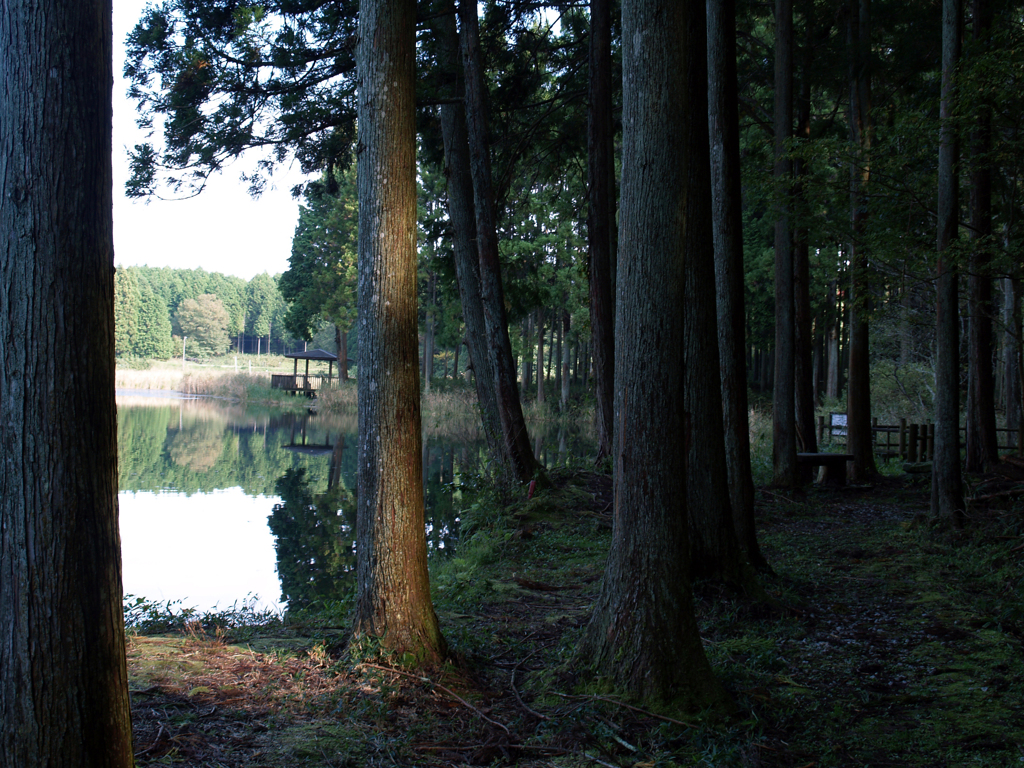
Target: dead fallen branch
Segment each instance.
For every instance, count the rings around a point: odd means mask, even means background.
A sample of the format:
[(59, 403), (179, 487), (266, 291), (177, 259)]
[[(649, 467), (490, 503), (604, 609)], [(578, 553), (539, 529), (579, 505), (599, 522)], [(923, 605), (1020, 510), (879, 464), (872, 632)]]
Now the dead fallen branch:
[(502, 729), (506, 734), (511, 735), (510, 731), (505, 725), (486, 716), (483, 712), (449, 689), (441, 684), (434, 681), (427, 677), (406, 672), (396, 669), (365, 662), (355, 665), (359, 667), (371, 668), (392, 673), (428, 684), (443, 691), (472, 711), (479, 717), (485, 721)]
[(657, 719), (670, 723), (693, 729), (698, 726), (641, 709), (607, 697), (593, 695), (585, 696), (569, 695), (556, 692), (554, 694), (562, 698), (586, 701), (600, 701), (608, 703)]

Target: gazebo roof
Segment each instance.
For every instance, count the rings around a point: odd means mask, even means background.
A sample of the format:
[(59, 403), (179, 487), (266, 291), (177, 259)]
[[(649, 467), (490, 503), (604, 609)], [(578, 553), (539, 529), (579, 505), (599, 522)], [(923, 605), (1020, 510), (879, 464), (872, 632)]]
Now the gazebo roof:
[(317, 349), (303, 352), (287, 353), (283, 356), (287, 358), (307, 360), (334, 361), (338, 361), (338, 356), (321, 349)]

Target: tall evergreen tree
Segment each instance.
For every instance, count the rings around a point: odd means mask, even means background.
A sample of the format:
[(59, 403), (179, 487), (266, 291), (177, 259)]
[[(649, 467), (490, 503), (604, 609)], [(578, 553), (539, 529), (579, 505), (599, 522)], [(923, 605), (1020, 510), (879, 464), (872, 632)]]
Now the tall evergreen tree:
[(766, 564), (757, 542), (754, 514), (754, 488), (750, 456), (750, 442), (745, 345), (745, 325), (743, 253), (743, 232), (735, 33), (735, 0), (707, 0), (710, 154), (712, 181), (712, 215), (715, 258), (719, 350), (729, 491), (737, 536), (752, 565), (762, 569)]
[(162, 296), (154, 292), (148, 281), (140, 281), (140, 299), (137, 326), (131, 353), (139, 357), (165, 360), (173, 356), (175, 352), (172, 336), (172, 330), (167, 307)]
[(588, 182), (589, 188), (587, 230), (588, 234), (591, 346), (594, 364), (599, 456), (611, 455), (614, 432), (614, 378), (615, 232), (615, 214), (616, 210), (612, 94), (612, 63), (611, 0), (590, 0), (591, 19), (589, 56), (588, 152)]
[(359, 214), (359, 305), (360, 329), (358, 380), (359, 448), (357, 511), (357, 592), (354, 639), (371, 638), (412, 665), (438, 661), (446, 651), (431, 600), (427, 569), (418, 363), (416, 257), (417, 218), (415, 104), (415, 0), (364, 0), (360, 8), (358, 58), (360, 85), (358, 103), (361, 151), (358, 156)]
[(775, 221), (774, 255), (775, 259), (775, 361), (772, 412), (773, 416), (773, 485), (792, 488), (797, 483), (795, 389), (795, 338), (793, 244), (790, 197), (792, 180), (792, 165), (789, 149), (793, 128), (793, 0), (775, 0), (775, 15), (774, 151), (775, 155), (774, 179), (779, 200)]
[(117, 496), (116, 410), (114, 400), (114, 288), (111, 141), (112, 34), (110, 1), (10, 0), (0, 12), (0, 176), (4, 204), (0, 205), (0, 398), (0, 698), (0, 766), (132, 767), (133, 756), (124, 631)]
[(949, 251), (957, 236), (959, 225), (959, 181), (958, 177), (959, 147), (956, 127), (952, 122), (955, 93), (955, 71), (960, 61), (962, 26), (961, 0), (942, 0), (942, 89), (940, 105), (940, 138), (938, 172), (937, 289), (935, 338), (936, 356), (935, 454), (933, 460), (932, 487), (932, 513), (960, 527), (963, 523), (964, 506), (959, 443), (959, 325), (957, 272)]
[(134, 354), (139, 322), (141, 295), (137, 271), (131, 268), (116, 268), (114, 281), (115, 319), (115, 354), (119, 357)]
[(705, 656), (695, 622), (688, 567), (687, 506), (687, 453), (691, 439), (690, 419), (678, 405), (678, 394), (684, 385), (684, 316), (680, 311), (685, 291), (687, 163), (694, 139), (688, 102), (686, 49), (690, 12), (689, 3), (662, 3), (657, 0), (627, 0), (623, 4), (623, 158), (616, 322), (616, 419), (613, 539), (601, 590), (580, 651), (579, 660), (635, 698), (697, 708), (724, 707), (727, 699)]

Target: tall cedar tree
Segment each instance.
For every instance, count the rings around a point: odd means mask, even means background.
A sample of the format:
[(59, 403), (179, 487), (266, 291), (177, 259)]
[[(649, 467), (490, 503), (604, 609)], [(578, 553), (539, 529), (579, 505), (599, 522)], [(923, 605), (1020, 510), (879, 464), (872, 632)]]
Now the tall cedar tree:
[[(995, 406), (995, 377), (992, 363), (994, 307), (992, 277), (989, 270), (992, 229), (992, 169), (988, 154), (992, 148), (992, 121), (990, 105), (983, 104), (977, 114), (970, 141), (971, 169), (970, 211), (971, 221), (970, 234), (972, 245), (970, 254), (969, 299), (970, 307), (969, 330), (969, 377), (966, 431), (966, 470), (972, 472), (982, 472), (999, 461)], [(991, 0), (972, 0), (972, 34), (978, 54), (989, 49), (993, 16)]]
[(494, 379), (487, 349), (487, 338), (480, 284), (480, 263), (476, 235), (476, 223), (465, 111), (462, 101), (465, 90), (454, 1), (433, 22), (438, 48), (439, 65), (444, 71), (442, 79), (446, 89), (439, 112), (444, 150), (448, 213), (451, 224), (454, 261), (466, 334), (465, 341), (469, 354), (484, 431), (492, 455), (500, 458), (504, 465), (511, 466), (511, 459), (504, 439), (494, 386)]
[(588, 163), (588, 258), (591, 341), (595, 386), (599, 457), (610, 456), (613, 442), (614, 336), (615, 208), (614, 137), (612, 99), (611, 0), (591, 0), (590, 9), (588, 136), (587, 141)]
[(114, 293), (111, 140), (112, 29), (110, 0), (10, 0), (0, 12), (0, 168), (0, 367), (0, 444), (4, 445), (0, 462), (0, 765), (114, 768), (134, 765), (125, 650), (117, 495), (117, 458), (114, 389)]
[(849, 247), (851, 270), (850, 331), (847, 401), (847, 416), (848, 450), (854, 458), (849, 467), (850, 480), (860, 481), (877, 473), (872, 442), (869, 342), (869, 313), (871, 308), (869, 290), (869, 262), (864, 241), (868, 216), (867, 202), (871, 168), (871, 151), (874, 131), (871, 112), (870, 45), (870, 0), (851, 0), (848, 10), (847, 41), (849, 53), (849, 119), (853, 158), (850, 169), (850, 187), (852, 238)]
[(774, 143), (775, 162), (774, 171), (776, 190), (779, 201), (775, 224), (775, 367), (773, 397), (773, 486), (794, 487), (797, 481), (795, 418), (795, 359), (793, 241), (789, 198), (791, 193), (792, 167), (788, 144), (792, 135), (793, 89), (793, 0), (775, 0), (776, 36), (775, 40)]
[(760, 569), (767, 565), (757, 542), (754, 514), (754, 487), (751, 468), (746, 370), (742, 210), (735, 33), (735, 0), (707, 0), (710, 153), (712, 180), (712, 215), (715, 258), (719, 351), (726, 454), (730, 497), (737, 537), (751, 564)]
[(687, 160), (692, 148), (692, 113), (688, 104), (686, 47), (691, 4), (641, 0), (623, 2), (623, 141), (616, 321), (614, 492), (613, 537), (602, 588), (580, 650), (580, 663), (640, 701), (670, 701), (683, 708), (726, 707), (727, 698), (703, 651), (694, 615), (688, 558), (686, 465), (690, 439), (688, 417), (678, 405), (684, 382), (684, 284), (686, 228)]
[[(733, 520), (725, 461), (725, 451), (715, 291), (709, 289), (715, 282), (714, 247), (708, 123), (699, 119), (691, 123), (686, 204), (684, 335), (684, 386), (682, 397), (684, 411), (690, 415), (692, 433), (698, 437), (689, 444), (687, 488), (691, 576), (715, 578), (739, 588), (754, 589), (756, 579), (739, 545)], [(685, 50), (688, 58), (688, 102), (694, 114), (703, 114), (708, 108), (706, 11), (703, 3), (694, 3), (690, 10), (689, 32)]]
[[(802, 451), (814, 453), (818, 451), (815, 422), (815, 400), (814, 371), (812, 361), (813, 339), (813, 324), (810, 295), (810, 251), (809, 232), (806, 222), (801, 222), (794, 230), (794, 375), (795, 417), (797, 428), (798, 445)], [(797, 98), (797, 127), (796, 136), (801, 143), (806, 144), (810, 138), (811, 106), (811, 77), (814, 61), (814, 33), (813, 0), (802, 0), (805, 23), (805, 42), (802, 53), (800, 93)], [(807, 178), (809, 174), (807, 158), (798, 156), (793, 163), (795, 208), (807, 210)]]
[(508, 468), (519, 482), (524, 482), (536, 477), (541, 469), (531, 448), (516, 381), (516, 368), (512, 355), (501, 275), (495, 217), (495, 202), (487, 139), (486, 88), (481, 60), (478, 11), (475, 0), (459, 0), (460, 38), (465, 77), (465, 103), (480, 272), (480, 287), (489, 359), (506, 454), (510, 461)]
[(358, 394), (359, 448), (357, 518), (357, 592), (354, 640), (369, 636), (410, 664), (437, 662), (446, 652), (430, 597), (425, 536), (417, 324), (417, 217), (415, 101), (415, 0), (366, 0), (360, 7), (360, 30), (357, 57), (360, 80), (358, 108), (360, 146), (358, 156), (359, 221), (359, 339)]
[(953, 123), (953, 103), (955, 95), (954, 74), (960, 60), (962, 25), (961, 0), (942, 0), (942, 57), (938, 183), (936, 346), (935, 448), (932, 477), (932, 513), (960, 527), (963, 523), (964, 504), (959, 447), (959, 332), (957, 271), (948, 251), (957, 238), (959, 205), (959, 186), (957, 169), (959, 158), (959, 144), (956, 127)]

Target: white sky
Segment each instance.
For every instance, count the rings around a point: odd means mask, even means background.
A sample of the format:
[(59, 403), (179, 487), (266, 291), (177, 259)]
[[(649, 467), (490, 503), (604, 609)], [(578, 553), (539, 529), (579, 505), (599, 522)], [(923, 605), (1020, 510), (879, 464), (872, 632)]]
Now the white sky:
[(287, 269), (292, 237), (298, 216), (298, 202), (291, 198), (290, 188), (303, 178), (297, 167), (275, 170), (274, 185), (256, 201), (249, 197), (246, 185), (238, 178), (245, 165), (231, 166), (211, 179), (206, 189), (196, 198), (180, 201), (133, 201), (124, 196), (124, 186), (128, 176), (127, 150), (144, 141), (144, 134), (136, 127), (134, 103), (126, 97), (127, 83), (122, 78), (125, 39), (142, 14), (148, 0), (113, 0), (114, 59), (113, 125), (114, 217), (115, 264), (123, 266), (144, 265), (155, 267), (198, 268), (249, 279), (265, 271), (273, 275)]

